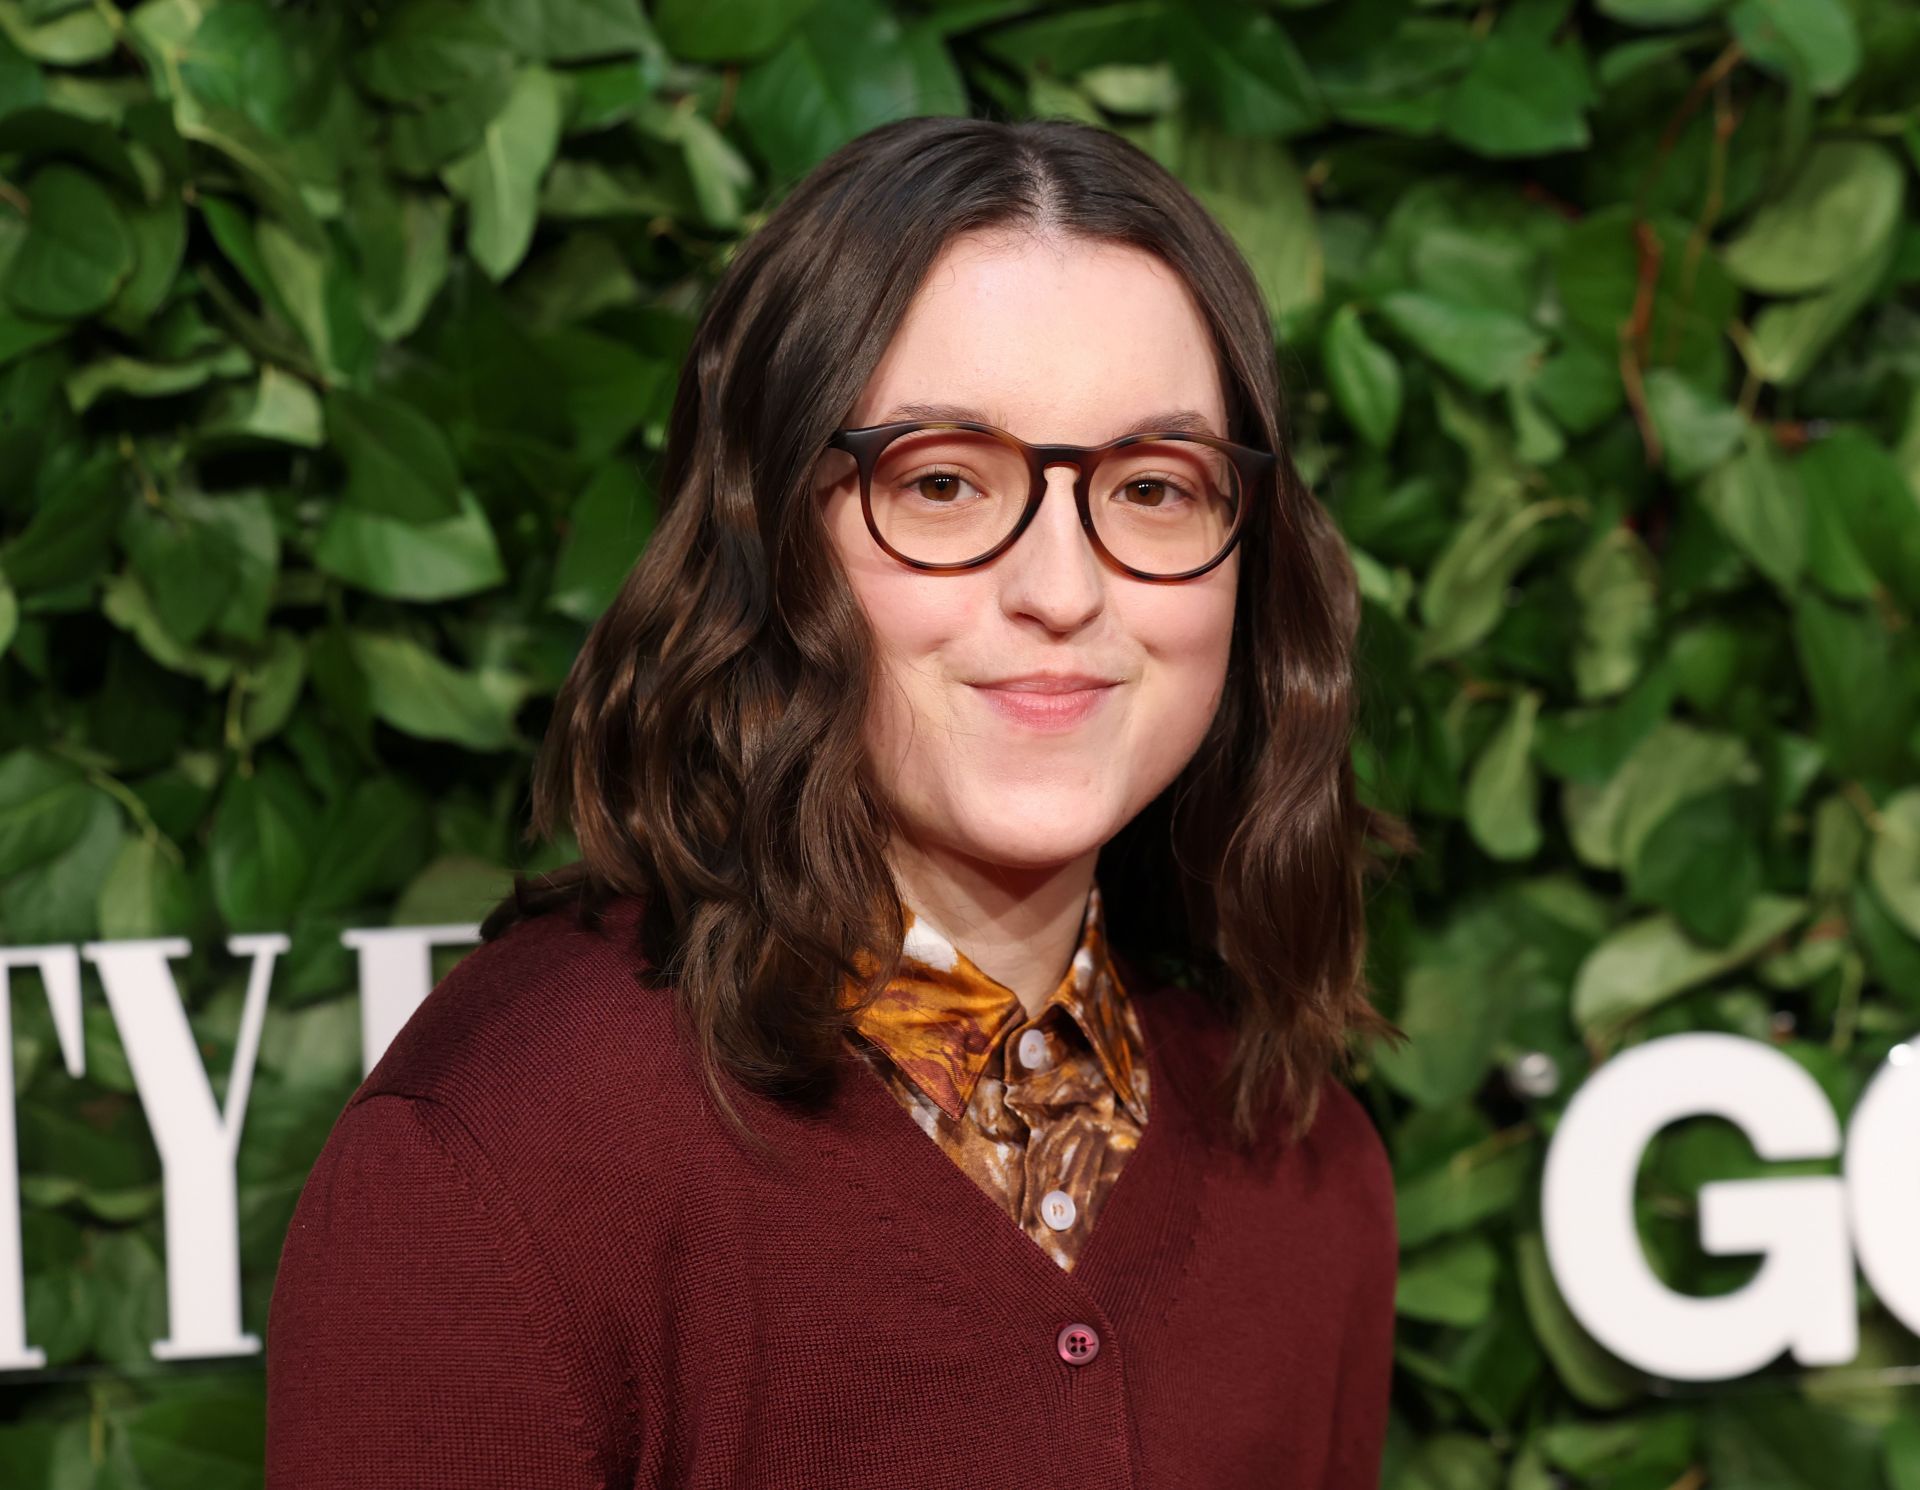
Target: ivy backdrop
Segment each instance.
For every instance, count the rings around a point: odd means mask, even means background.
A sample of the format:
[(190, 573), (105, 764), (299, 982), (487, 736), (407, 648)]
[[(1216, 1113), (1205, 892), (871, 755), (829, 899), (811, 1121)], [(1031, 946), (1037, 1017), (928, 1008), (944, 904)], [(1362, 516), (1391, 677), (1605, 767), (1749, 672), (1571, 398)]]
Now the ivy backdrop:
[[(217, 1092), (224, 1093), (246, 969), (221, 949), (232, 931), (286, 930), (239, 1157), (246, 1326), (262, 1333), (279, 1245), (307, 1168), (361, 1072), (349, 926), (471, 920), (517, 869), (570, 856), (521, 844), (529, 761), (558, 680), (650, 530), (653, 471), (678, 363), (703, 295), (735, 244), (812, 163), (867, 127), (910, 112), (1072, 116), (1116, 128), (1171, 165), (1232, 231), (1259, 272), (1294, 395), (1298, 458), (1346, 531), (1365, 589), (1366, 716), (1356, 755), (1369, 795), (1412, 817), (1426, 846), (1376, 896), (1374, 976), (1413, 1047), (1367, 1068), (1364, 1092), (1396, 1160), (1403, 1256), (1388, 1490), (1916, 1490), (1919, 1345), (1861, 1288), (1861, 1360), (1701, 1389), (1647, 1379), (1593, 1343), (1564, 1308), (1543, 1260), (1536, 1190), (1556, 1116), (1588, 1071), (1626, 1044), (1685, 1030), (1724, 1030), (1775, 1043), (1816, 1077), (1843, 1117), (1888, 1049), (1920, 1025), (1920, 227), (1920, 10), (1902, 0), (1360, 0), (1042, 5), (1025, 0), (312, 0), (0, 0), (0, 945), (184, 934), (195, 954), (176, 967)], [(165, 1333), (158, 1161), (90, 966), (84, 1080), (67, 1077), (35, 974), (12, 978), (29, 1335), (50, 1368), (0, 1382), (0, 1476), (8, 1485), (223, 1490), (259, 1481), (260, 1362), (156, 1363), (147, 1344)], [(1758, 1264), (1698, 1249), (1699, 1183), (1836, 1165), (1764, 1166), (1729, 1122), (1701, 1117), (1666, 1130), (1642, 1166), (1639, 1226), (1662, 1276), (1697, 1294), (1741, 1287)]]

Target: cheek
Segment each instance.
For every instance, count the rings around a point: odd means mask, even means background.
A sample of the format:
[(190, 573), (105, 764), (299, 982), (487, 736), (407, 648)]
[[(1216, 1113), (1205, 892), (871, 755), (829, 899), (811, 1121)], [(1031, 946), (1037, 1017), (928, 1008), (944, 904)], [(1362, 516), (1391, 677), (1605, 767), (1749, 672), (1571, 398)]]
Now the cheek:
[(1177, 694), (1191, 701), (1205, 697), (1218, 698), (1230, 655), (1235, 612), (1235, 571), (1223, 567), (1200, 582), (1141, 590), (1132, 595), (1126, 625), (1148, 660), (1148, 670), (1163, 695)]
[(909, 570), (884, 553), (866, 531), (856, 494), (829, 502), (825, 518), (855, 598), (867, 618), (880, 668), (880, 683), (868, 721), (868, 736), (884, 759), (893, 757), (904, 747), (916, 719), (935, 716), (944, 705), (940, 653), (955, 637), (965, 635), (974, 624), (982, 587), (959, 576), (931, 576)]

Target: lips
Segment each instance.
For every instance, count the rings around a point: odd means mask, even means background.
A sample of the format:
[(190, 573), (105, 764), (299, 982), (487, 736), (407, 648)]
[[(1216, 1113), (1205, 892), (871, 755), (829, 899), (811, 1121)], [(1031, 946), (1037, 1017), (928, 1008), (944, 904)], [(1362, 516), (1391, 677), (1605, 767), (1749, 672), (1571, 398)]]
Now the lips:
[(1030, 675), (1023, 677), (977, 683), (972, 686), (1020, 693), (1049, 694), (1070, 693), (1115, 686), (1118, 680), (1090, 675), (1068, 674)]
[(1114, 680), (1075, 675), (1007, 679), (997, 683), (971, 685), (988, 708), (1005, 720), (1029, 730), (1051, 733), (1071, 730), (1091, 718), (1118, 686)]

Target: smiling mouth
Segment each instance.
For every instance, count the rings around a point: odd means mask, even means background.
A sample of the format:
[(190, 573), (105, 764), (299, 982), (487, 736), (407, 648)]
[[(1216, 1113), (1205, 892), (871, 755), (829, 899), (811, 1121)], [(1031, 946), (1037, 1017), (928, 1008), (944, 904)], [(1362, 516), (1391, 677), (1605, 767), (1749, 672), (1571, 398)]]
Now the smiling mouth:
[(997, 715), (1026, 728), (1050, 731), (1071, 729), (1090, 717), (1117, 688), (1117, 683), (1068, 683), (1061, 687), (1061, 680), (1021, 680), (1003, 685), (969, 684)]

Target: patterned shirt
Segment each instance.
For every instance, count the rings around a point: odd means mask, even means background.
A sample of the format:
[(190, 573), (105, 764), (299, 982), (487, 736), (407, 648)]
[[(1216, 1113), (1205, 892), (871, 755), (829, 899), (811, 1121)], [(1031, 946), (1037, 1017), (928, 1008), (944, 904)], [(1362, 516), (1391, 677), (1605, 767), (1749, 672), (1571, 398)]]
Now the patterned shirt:
[[(1148, 1070), (1139, 1020), (1109, 957), (1098, 885), (1091, 888), (1077, 948), (1065, 974), (1037, 1015), (1029, 1018), (1017, 994), (979, 969), (948, 938), (903, 906), (907, 927), (900, 973), (856, 1020), (855, 1047), (930, 1137), (1063, 1269), (1071, 1270), (1147, 1120)], [(859, 986), (849, 980), (845, 996), (855, 1002)], [(873, 964), (862, 955), (855, 962), (869, 972)]]

